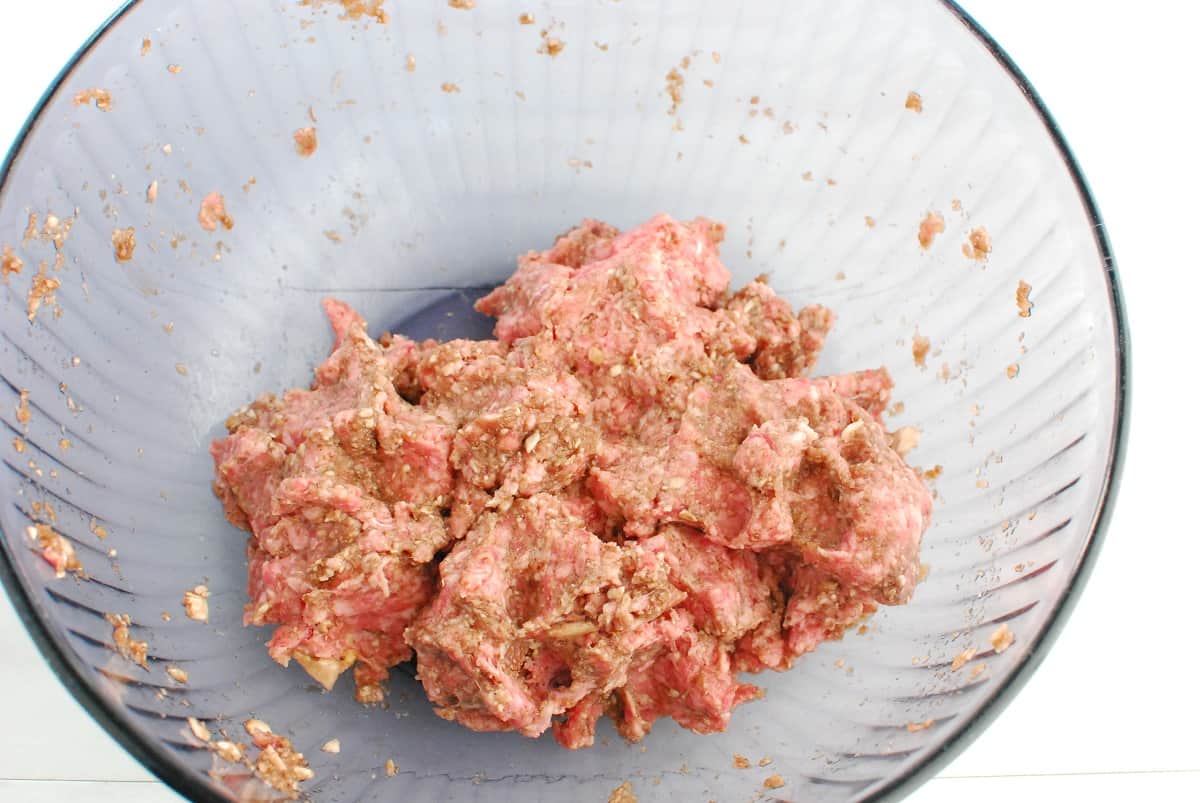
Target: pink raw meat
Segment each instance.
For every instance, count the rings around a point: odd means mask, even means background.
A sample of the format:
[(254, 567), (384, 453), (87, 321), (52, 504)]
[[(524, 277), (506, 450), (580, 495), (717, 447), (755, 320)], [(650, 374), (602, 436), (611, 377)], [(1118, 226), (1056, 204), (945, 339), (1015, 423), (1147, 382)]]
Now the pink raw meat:
[(730, 296), (729, 273), (718, 258), (724, 227), (701, 218), (686, 224), (661, 215), (625, 233), (592, 219), (559, 238), (549, 250), (521, 256), (516, 273), (477, 305), (497, 319), (495, 341), (416, 342), (390, 334), (374, 342), (357, 313), (338, 301), (325, 302), (336, 340), (312, 387), (261, 398), (228, 419), (229, 436), (212, 444), (217, 492), (230, 521), (250, 531), (248, 623), (277, 625), (268, 649), (283, 664), (294, 658), (327, 687), (352, 665), (361, 701), (380, 702), (388, 668), (415, 655), (419, 676), (439, 715), (476, 730), (512, 730), (534, 737), (551, 728), (564, 747), (588, 746), (604, 713), (628, 739), (641, 739), (661, 716), (701, 733), (723, 730), (736, 706), (761, 694), (738, 673), (786, 669), (801, 655), (842, 634), (879, 606), (906, 603), (918, 582), (918, 549), (932, 506), (921, 479), (893, 449), (882, 419), (893, 385), (885, 368), (827, 377), (810, 377), (834, 320), (833, 312), (814, 304), (796, 312), (760, 279)]

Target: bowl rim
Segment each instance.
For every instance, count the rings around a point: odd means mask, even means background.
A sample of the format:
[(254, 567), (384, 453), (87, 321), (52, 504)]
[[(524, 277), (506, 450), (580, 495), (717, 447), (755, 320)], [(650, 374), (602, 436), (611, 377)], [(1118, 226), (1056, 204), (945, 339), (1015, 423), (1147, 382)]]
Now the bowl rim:
[[(1075, 608), (1095, 564), (1111, 521), (1126, 456), (1131, 398), (1130, 334), (1121, 286), (1107, 230), (1087, 180), (1055, 119), (1029, 80), (999, 43), (955, 0), (931, 0), (953, 16), (979, 41), (1022, 93), (1042, 123), (1066, 169), (1092, 226), (1094, 242), (1103, 261), (1113, 319), (1116, 378), (1113, 426), (1099, 498), (1086, 542), (1063, 593), (1050, 610), (1045, 627), (1000, 685), (983, 702), (976, 715), (949, 734), (941, 746), (905, 772), (872, 791), (871, 800), (898, 799), (908, 795), (964, 751), (1001, 714), (1040, 665)], [(0, 533), (0, 579), (23, 625), (60, 682), (115, 741), (168, 786), (188, 799), (218, 802), (226, 799), (216, 788), (179, 763), (160, 742), (129, 726), (119, 706), (103, 694), (84, 671), (63, 638), (45, 624), (33, 593), (20, 582), (7, 539)], [(28, 137), (55, 96), (84, 57), (142, 0), (123, 0), (121, 6), (80, 46), (48, 86), (24, 122), (0, 166), (0, 195)]]

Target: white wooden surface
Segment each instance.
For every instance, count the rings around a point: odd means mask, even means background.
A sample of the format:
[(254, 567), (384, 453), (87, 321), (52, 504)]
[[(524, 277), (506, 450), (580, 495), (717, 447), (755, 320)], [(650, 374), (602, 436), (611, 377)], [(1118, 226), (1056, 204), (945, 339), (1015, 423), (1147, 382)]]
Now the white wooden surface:
[[(1194, 331), (1200, 272), (1194, 240), (1200, 180), (1200, 142), (1195, 81), (1200, 75), (1200, 44), (1193, 38), (1200, 16), (1195, 4), (1158, 0), (1085, 3), (1074, 0), (962, 0), (964, 6), (1001, 42), (1043, 95), (1083, 165), (1110, 229), (1124, 284), (1134, 342), (1135, 409), (1120, 501), (1102, 557), (1072, 621), (1035, 677), (997, 722), (966, 752), (910, 799), (921, 803), (1072, 799), (1095, 800), (1200, 800), (1198, 656), (1193, 614), (1200, 550), (1193, 505), (1197, 428), (1186, 420), (1186, 401), (1195, 395)], [(150, 803), (179, 800), (112, 741), (59, 686), (0, 593), (0, 801), (112, 801)], [(57, 0), (53, 3), (0, 2), (0, 148), (10, 142), (47, 83), (117, 0)]]

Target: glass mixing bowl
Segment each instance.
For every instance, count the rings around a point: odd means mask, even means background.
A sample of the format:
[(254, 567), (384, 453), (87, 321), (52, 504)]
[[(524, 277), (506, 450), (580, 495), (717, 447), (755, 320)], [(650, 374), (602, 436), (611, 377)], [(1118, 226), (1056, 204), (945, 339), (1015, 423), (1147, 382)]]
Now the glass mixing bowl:
[[(3, 282), (2, 359), (4, 585), (62, 682), (120, 742), (170, 785), (197, 800), (270, 794), (197, 744), (187, 717), (246, 742), (241, 721), (256, 716), (291, 738), (316, 771), (304, 789), (314, 800), (603, 800), (626, 779), (644, 800), (855, 799), (910, 790), (980, 732), (1040, 661), (1085, 578), (1114, 499), (1127, 395), (1126, 338), (1109, 245), (1079, 171), (1036, 95), (995, 44), (953, 3), (846, 0), (482, 3), (467, 11), (439, 3), (385, 3), (388, 22), (355, 12), (371, 3), (144, 0), (127, 4), (84, 48), (48, 92), (3, 166), (0, 239), (25, 266)], [(476, 734), (436, 718), (410, 672), (393, 672), (389, 708), (361, 708), (346, 681), (324, 694), (300, 667), (279, 668), (263, 649), (268, 630), (242, 627), (245, 535), (228, 524), (210, 490), (209, 444), (229, 412), (261, 393), (304, 384), (332, 342), (318, 300), (334, 294), (363, 311), (373, 330), (444, 336), (486, 333), (466, 302), (512, 270), (518, 252), (542, 247), (586, 215), (629, 227), (661, 211), (727, 222), (725, 257), (738, 285), (761, 273), (792, 303), (823, 302), (839, 314), (820, 372), (888, 365), (904, 407), (889, 420), (925, 433), (910, 461), (935, 474), (936, 510), (922, 550), (930, 572), (909, 606), (883, 610), (865, 628), (802, 659), (792, 672), (759, 676), (768, 696), (737, 710), (728, 733), (700, 737), (664, 721), (641, 745), (627, 745), (605, 724), (596, 747), (576, 752), (511, 734)], [(26, 533), (40, 521), (71, 540), (85, 575), (56, 578)], [(130, 637), (148, 642), (148, 672), (115, 653), (107, 613), (130, 616)], [(220, 191), (235, 225), (208, 232), (197, 221), (202, 197)], [(183, 616), (182, 592), (202, 582), (210, 589), (208, 625)], [(976, 226), (991, 232), (992, 252), (979, 262), (961, 250)], [(917, 229), (930, 211), (943, 214), (945, 231), (925, 250)], [(308, 159), (298, 154), (293, 132), (313, 125), (319, 146)], [(128, 262), (116, 259), (113, 232), (131, 229), (137, 244)], [(1004, 651), (990, 643), (1001, 624), (1016, 638)], [(1015, 295), (1024, 281), (1033, 308), (1022, 318)], [(916, 337), (930, 341), (923, 368), (912, 354)], [(168, 665), (188, 672), (186, 686), (166, 675)], [(751, 769), (733, 768), (733, 753), (751, 757)], [(318, 749), (336, 736), (340, 754)]]

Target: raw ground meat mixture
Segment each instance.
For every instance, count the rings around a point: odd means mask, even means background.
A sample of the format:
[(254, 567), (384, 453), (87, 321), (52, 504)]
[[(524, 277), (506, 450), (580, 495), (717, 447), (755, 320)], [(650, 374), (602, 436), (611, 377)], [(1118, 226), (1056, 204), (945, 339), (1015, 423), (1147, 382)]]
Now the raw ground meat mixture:
[(328, 689), (351, 666), (360, 702), (380, 702), (390, 667), (411, 659), (439, 715), (478, 731), (515, 731), (534, 737), (549, 729), (570, 749), (592, 744), (598, 718), (607, 713), (625, 738), (640, 740), (661, 716), (701, 733), (724, 730), (734, 707), (761, 694), (738, 674), (787, 669), (799, 656), (857, 624), (880, 604), (904, 604), (918, 583), (918, 549), (932, 500), (919, 475), (897, 453), (881, 420), (892, 384), (884, 368), (838, 376), (808, 377), (835, 316), (818, 305), (795, 312), (760, 279), (730, 295), (730, 274), (717, 257), (724, 227), (701, 218), (686, 224), (661, 216), (625, 233), (592, 219), (564, 235), (548, 251), (522, 256), (516, 274), (476, 305), (497, 320), (494, 341), (415, 342), (393, 334), (374, 341), (357, 313), (338, 300), (324, 302), (337, 342), (311, 387), (263, 397), (227, 419), (229, 436), (212, 444), (217, 493), (231, 522), (250, 531), (247, 624), (274, 625), (269, 653), (284, 666), (293, 658)]

